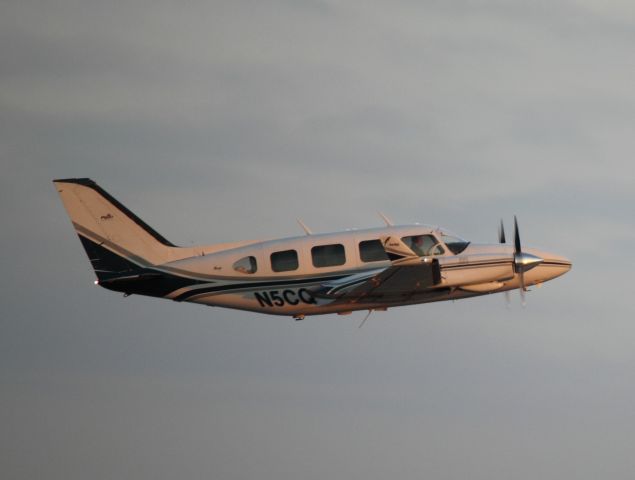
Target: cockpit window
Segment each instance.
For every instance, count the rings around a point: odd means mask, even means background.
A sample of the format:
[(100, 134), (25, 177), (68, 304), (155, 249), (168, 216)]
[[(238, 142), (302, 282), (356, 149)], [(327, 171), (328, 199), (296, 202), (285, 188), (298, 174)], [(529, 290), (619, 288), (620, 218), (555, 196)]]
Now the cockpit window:
[(446, 252), (433, 235), (414, 235), (412, 236), (402, 237), (402, 241), (415, 253), (419, 256), (442, 255)]
[(448, 248), (455, 255), (457, 255), (467, 248), (470, 242), (467, 241), (453, 235), (443, 234), (441, 236), (442, 240)]
[(242, 273), (251, 274), (255, 273), (257, 270), (257, 265), (256, 258), (252, 256), (248, 256), (240, 259), (233, 264), (233, 269), (238, 272)]
[(363, 262), (367, 262), (384, 261), (389, 260), (389, 258), (385, 251), (381, 242), (379, 239), (369, 240), (359, 242), (359, 249), (360, 257)]

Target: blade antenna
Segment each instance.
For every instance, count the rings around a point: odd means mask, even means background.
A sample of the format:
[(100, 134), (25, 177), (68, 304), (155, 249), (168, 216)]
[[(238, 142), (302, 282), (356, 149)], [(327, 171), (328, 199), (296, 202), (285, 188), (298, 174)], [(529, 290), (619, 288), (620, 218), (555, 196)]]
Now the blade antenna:
[(307, 227), (301, 219), (295, 219), (302, 228), (306, 234), (307, 235), (312, 235), (312, 231)]
[(394, 223), (385, 215), (380, 211), (377, 211), (377, 213), (382, 219), (385, 223), (387, 227), (391, 227), (394, 226)]
[(369, 317), (373, 311), (372, 309), (369, 309), (368, 312), (358, 327), (360, 329), (361, 329), (366, 321)]

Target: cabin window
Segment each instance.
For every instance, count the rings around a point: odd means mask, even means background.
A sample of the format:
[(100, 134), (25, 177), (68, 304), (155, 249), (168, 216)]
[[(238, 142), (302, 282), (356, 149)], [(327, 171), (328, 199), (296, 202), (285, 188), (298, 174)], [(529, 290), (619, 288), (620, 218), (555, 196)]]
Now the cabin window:
[(298, 256), (296, 250), (287, 250), (283, 251), (275, 252), (271, 254), (271, 267), (274, 272), (279, 272), (290, 271), (298, 269)]
[(402, 241), (415, 253), (419, 256), (442, 255), (445, 251), (433, 235), (414, 235), (412, 236), (402, 237)]
[(233, 264), (233, 269), (238, 272), (248, 274), (254, 274), (257, 270), (257, 262), (255, 256), (248, 256), (240, 259)]
[(372, 240), (363, 241), (359, 243), (359, 247), (360, 257), (363, 262), (367, 262), (384, 261), (389, 259), (386, 253), (380, 240), (376, 239)]
[(329, 245), (324, 245), (311, 248), (312, 260), (314, 267), (326, 267), (342, 265), (346, 262), (344, 246), (340, 244), (333, 244)]

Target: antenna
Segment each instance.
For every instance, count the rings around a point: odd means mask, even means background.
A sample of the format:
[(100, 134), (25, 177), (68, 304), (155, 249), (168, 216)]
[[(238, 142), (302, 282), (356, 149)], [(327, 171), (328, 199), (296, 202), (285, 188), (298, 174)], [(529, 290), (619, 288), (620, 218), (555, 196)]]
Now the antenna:
[(364, 318), (361, 323), (358, 327), (360, 329), (362, 328), (366, 321), (369, 317), (373, 311), (372, 309), (369, 309), (367, 314)]
[(394, 223), (386, 216), (381, 212), (379, 211), (377, 211), (377, 213), (382, 219), (386, 224), (387, 228), (388, 227), (394, 226)]
[(312, 231), (305, 225), (301, 219), (296, 219), (298, 223), (302, 228), (306, 234), (307, 235), (312, 235)]

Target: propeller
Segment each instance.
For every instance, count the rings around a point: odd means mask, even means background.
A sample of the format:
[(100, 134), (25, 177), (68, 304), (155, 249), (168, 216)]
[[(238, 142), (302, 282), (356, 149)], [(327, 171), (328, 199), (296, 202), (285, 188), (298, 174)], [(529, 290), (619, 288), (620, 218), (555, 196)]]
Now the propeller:
[[(501, 244), (505, 244), (506, 242), (503, 220), (501, 219), (499, 228), (498, 233), (499, 243)], [(506, 306), (509, 310), (511, 303), (510, 296), (510, 292), (511, 291), (507, 290), (503, 293), (505, 293)]]
[[(519, 276), (519, 288), (522, 306), (526, 306), (525, 293), (527, 290), (524, 275), (527, 271), (533, 268), (543, 262), (543, 259), (537, 256), (522, 251), (519, 229), (516, 216), (514, 216), (514, 272)], [(505, 243), (505, 237), (502, 219), (499, 231), (499, 243)]]
[(527, 291), (524, 280), (524, 273), (526, 270), (523, 263), (523, 254), (521, 246), (520, 235), (516, 216), (514, 216), (514, 267), (515, 271), (519, 276), (521, 303), (523, 307), (526, 306), (526, 302), (525, 293)]

